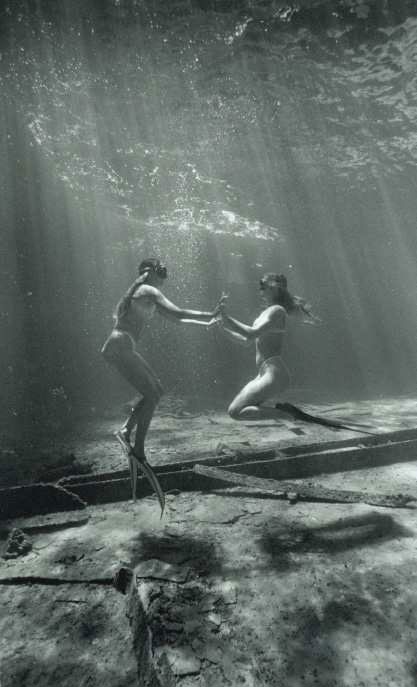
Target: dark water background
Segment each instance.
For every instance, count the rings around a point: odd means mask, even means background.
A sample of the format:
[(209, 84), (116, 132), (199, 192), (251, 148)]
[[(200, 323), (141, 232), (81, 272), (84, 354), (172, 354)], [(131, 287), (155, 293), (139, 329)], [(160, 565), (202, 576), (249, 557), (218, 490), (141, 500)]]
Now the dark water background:
[[(15, 433), (30, 436), (46, 425), (59, 429), (84, 414), (99, 414), (127, 397), (127, 389), (105, 366), (98, 352), (111, 326), (111, 313), (118, 298), (135, 276), (136, 263), (144, 257), (157, 254), (167, 263), (170, 275), (164, 292), (179, 305), (208, 309), (224, 288), (230, 293), (230, 312), (250, 322), (259, 310), (257, 283), (264, 270), (286, 272), (292, 291), (308, 298), (325, 323), (320, 329), (293, 327), (283, 352), (297, 387), (329, 399), (413, 393), (417, 383), (417, 5), (407, 0), (263, 2), (93, 0), (29, 1), (14, 0), (0, 4), (0, 259), (1, 263), (0, 414), (3, 436)], [(208, 406), (215, 398), (226, 407), (238, 388), (254, 371), (253, 353), (216, 338), (213, 332), (154, 321), (142, 347), (169, 392), (182, 398), (192, 395)]]

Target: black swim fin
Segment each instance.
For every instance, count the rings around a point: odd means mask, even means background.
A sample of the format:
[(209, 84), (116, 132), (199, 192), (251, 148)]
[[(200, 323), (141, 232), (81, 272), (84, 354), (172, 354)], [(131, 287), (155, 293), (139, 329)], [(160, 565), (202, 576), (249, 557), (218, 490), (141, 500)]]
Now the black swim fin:
[(165, 496), (158, 479), (156, 475), (145, 457), (137, 457), (132, 447), (126, 439), (121, 431), (115, 432), (115, 436), (121, 445), (129, 461), (129, 468), (132, 490), (132, 497), (134, 502), (136, 502), (137, 472), (138, 468), (140, 469), (156, 494), (158, 499), (161, 510), (161, 519), (165, 508)]
[(336, 420), (329, 420), (329, 419), (307, 413), (291, 403), (276, 403), (275, 408), (289, 414), (295, 419), (301, 420), (307, 422), (318, 424), (329, 427), (339, 429), (345, 429), (349, 431), (359, 432), (363, 434), (376, 435), (376, 433), (367, 431), (359, 426), (345, 424)]

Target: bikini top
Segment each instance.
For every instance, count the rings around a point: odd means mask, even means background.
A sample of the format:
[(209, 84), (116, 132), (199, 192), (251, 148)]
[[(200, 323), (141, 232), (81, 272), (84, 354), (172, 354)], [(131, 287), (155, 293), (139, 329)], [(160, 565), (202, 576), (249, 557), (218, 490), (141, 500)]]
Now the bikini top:
[[(261, 336), (265, 336), (271, 334), (284, 334), (286, 333), (286, 329), (282, 329), (277, 327), (273, 327), (275, 328), (268, 329), (264, 332), (263, 332)], [(257, 320), (255, 320), (254, 324), (256, 324)]]
[[(283, 329), (277, 326), (268, 329), (260, 336), (265, 336), (271, 334), (284, 334), (286, 331), (285, 327), (284, 329)], [(264, 313), (261, 313), (256, 319), (253, 324), (256, 325), (262, 317)]]

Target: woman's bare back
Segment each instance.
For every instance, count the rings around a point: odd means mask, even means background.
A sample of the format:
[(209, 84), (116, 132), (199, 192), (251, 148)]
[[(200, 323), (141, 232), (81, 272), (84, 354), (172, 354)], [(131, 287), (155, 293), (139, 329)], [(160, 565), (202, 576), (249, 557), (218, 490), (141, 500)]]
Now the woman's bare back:
[(151, 295), (146, 293), (146, 285), (141, 285), (131, 298), (127, 311), (120, 317), (116, 319), (115, 329), (125, 331), (129, 333), (136, 342), (139, 339), (145, 324), (153, 317), (156, 307), (154, 299)]

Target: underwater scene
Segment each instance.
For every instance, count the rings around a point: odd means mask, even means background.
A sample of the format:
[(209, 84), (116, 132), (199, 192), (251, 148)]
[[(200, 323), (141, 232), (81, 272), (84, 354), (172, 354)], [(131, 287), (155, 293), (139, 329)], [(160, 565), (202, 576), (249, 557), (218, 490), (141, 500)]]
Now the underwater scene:
[[(417, 6), (412, 0), (0, 0), (0, 557), (0, 589), (21, 636), (0, 621), (0, 653), (8, 658), (0, 687), (138, 685), (196, 687), (248, 684), (257, 687), (415, 687), (417, 681), (412, 634), (416, 560), (406, 537), (417, 537), (411, 502), (417, 500), (414, 444), (417, 438)], [(133, 579), (149, 590), (127, 608), (129, 620), (147, 615), (154, 649), (134, 630), (136, 658), (132, 659), (124, 612), (107, 590), (130, 591)], [(40, 588), (31, 626), (25, 624), (26, 596), (18, 608), (11, 589), (28, 581)], [(46, 600), (48, 585), (75, 584), (74, 573), (96, 591)], [(47, 653), (63, 627), (80, 657), (72, 662)], [(114, 618), (117, 648), (103, 643), (107, 618)], [(33, 628), (49, 628), (42, 651), (31, 636)], [(50, 609), (60, 601), (73, 610), (64, 618)], [(90, 548), (88, 555), (68, 528), (75, 526)], [(392, 589), (400, 590), (396, 608), (387, 600)], [(244, 639), (234, 640), (233, 628), (243, 627)], [(29, 538), (42, 530), (40, 548)], [(103, 667), (103, 645), (112, 667)]]
[[(115, 305), (137, 277), (140, 261), (155, 257), (168, 267), (162, 293), (179, 308), (212, 311), (223, 292), (228, 294), (227, 312), (250, 325), (263, 309), (258, 283), (265, 273), (285, 274), (289, 290), (310, 304), (321, 325), (311, 327), (290, 316), (281, 355), (292, 378), (286, 395), (301, 402), (383, 398), (413, 393), (417, 379), (416, 178), (417, 142), (414, 124), (417, 102), (417, 10), (414, 2), (353, 0), (285, 2), (206, 1), (145, 2), (130, 0), (1, 3), (0, 82), (2, 95), (1, 200), (1, 411), (3, 451), (13, 451), (17, 460), (29, 451), (39, 457), (51, 442), (55, 452), (68, 431), (78, 432), (86, 421), (124, 415), (123, 406), (137, 395), (99, 353), (112, 328)], [(157, 407), (162, 411), (205, 414), (214, 409), (225, 412), (238, 391), (257, 373), (253, 347), (239, 347), (215, 327), (181, 326), (156, 315), (145, 329), (138, 349), (155, 372), (164, 390)]]

